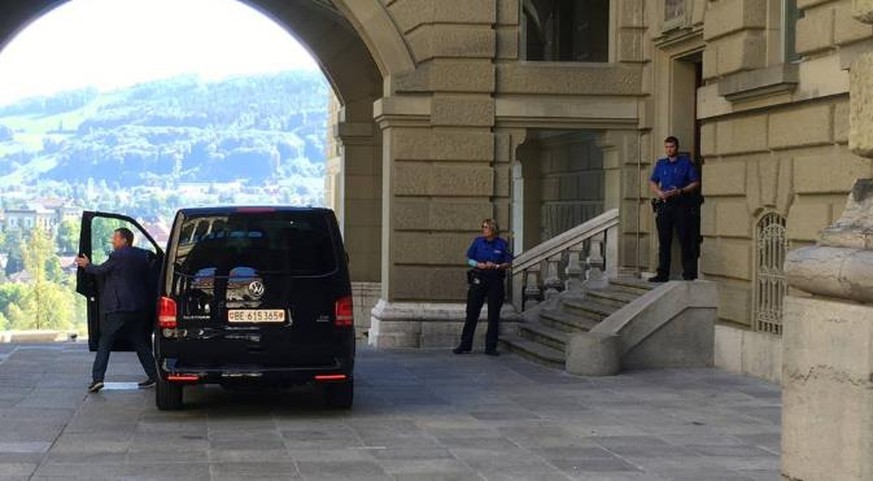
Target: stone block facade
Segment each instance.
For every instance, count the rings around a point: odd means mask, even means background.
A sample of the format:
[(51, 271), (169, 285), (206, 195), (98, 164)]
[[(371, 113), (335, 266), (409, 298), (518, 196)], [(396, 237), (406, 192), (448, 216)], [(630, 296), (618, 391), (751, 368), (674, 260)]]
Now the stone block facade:
[[(410, 310), (391, 311), (392, 304), (461, 304), (465, 296), (463, 252), (483, 217), (495, 217), (512, 240), (517, 253), (607, 208), (620, 208), (619, 264), (630, 271), (652, 271), (656, 244), (647, 180), (653, 162), (662, 155), (662, 138), (679, 135), (684, 149), (703, 162), (702, 275), (719, 283), (720, 319), (726, 326), (750, 329), (756, 308), (755, 283), (758, 276), (759, 221), (772, 212), (781, 217), (789, 246), (805, 245), (842, 212), (844, 196), (855, 177), (870, 175), (873, 164), (850, 152), (873, 154), (871, 102), (848, 103), (850, 79), (856, 94), (870, 99), (873, 64), (873, 28), (854, 19), (864, 15), (866, 0), (700, 0), (668, 1), (612, 0), (600, 3), (600, 18), (608, 18), (607, 34), (594, 40), (606, 55), (593, 61), (583, 52), (552, 51), (553, 60), (536, 59), (534, 50), (560, 44), (555, 38), (538, 40), (538, 3), (518, 0), (339, 0), (289, 3), (272, 0), (250, 0), (296, 34), (318, 58), (335, 89), (326, 181), (327, 203), (339, 213), (355, 281), (379, 286), (383, 316), (395, 323)], [(12, 1), (0, 8), (2, 40), (61, 0), (32, 1)], [(414, 337), (392, 336), (393, 345), (417, 345), (421, 330)], [(560, 149), (554, 139), (577, 138)], [(586, 11), (572, 20), (582, 26)], [(414, 322), (431, 319), (425, 311)]]

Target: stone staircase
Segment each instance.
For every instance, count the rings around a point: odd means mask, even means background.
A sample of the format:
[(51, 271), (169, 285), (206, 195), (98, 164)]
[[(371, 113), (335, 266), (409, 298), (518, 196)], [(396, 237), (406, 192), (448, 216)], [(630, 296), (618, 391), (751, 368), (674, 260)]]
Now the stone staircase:
[(619, 309), (657, 286), (635, 277), (620, 277), (609, 280), (609, 285), (602, 289), (588, 289), (583, 292), (564, 291), (554, 301), (542, 306), (531, 316), (526, 316), (525, 321), (517, 325), (516, 332), (503, 333), (500, 341), (504, 350), (510, 351), (544, 365), (561, 369), (565, 367), (566, 347), (569, 337), (574, 333), (590, 331), (603, 320)]

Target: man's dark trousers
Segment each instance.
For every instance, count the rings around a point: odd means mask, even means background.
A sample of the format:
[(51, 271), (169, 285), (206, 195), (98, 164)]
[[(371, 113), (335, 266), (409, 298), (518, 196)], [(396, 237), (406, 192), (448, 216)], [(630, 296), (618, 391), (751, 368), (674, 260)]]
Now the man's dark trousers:
[(472, 347), (474, 334), (482, 308), (487, 298), (488, 306), (488, 326), (486, 334), (486, 351), (495, 351), (497, 347), (500, 312), (505, 296), (504, 277), (486, 274), (482, 276), (482, 284), (469, 286), (466, 307), (466, 319), (459, 348), (465, 350), (470, 350)]
[(656, 219), (659, 243), (659, 264), (657, 273), (659, 277), (665, 278), (669, 277), (671, 261), (671, 251), (674, 227), (677, 233), (680, 245), (682, 258), (683, 278), (689, 280), (697, 278), (697, 252), (694, 244), (696, 240), (693, 225), (693, 214), (692, 203), (694, 199), (687, 197), (678, 197), (659, 204)]
[(150, 340), (144, 330), (143, 323), (147, 321), (145, 314), (138, 312), (116, 312), (105, 314), (101, 320), (100, 339), (98, 345), (98, 349), (93, 366), (92, 375), (93, 381), (103, 381), (108, 364), (111, 348), (118, 338), (126, 338), (134, 348), (141, 364), (149, 379), (157, 380), (158, 375), (150, 344)]

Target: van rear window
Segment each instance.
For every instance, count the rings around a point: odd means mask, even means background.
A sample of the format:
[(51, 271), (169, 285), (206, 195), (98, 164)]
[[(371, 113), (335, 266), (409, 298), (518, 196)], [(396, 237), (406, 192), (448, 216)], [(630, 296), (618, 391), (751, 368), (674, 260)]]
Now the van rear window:
[(201, 216), (187, 217), (181, 227), (176, 249), (174, 265), (175, 272), (184, 276), (201, 276), (207, 272), (213, 277), (226, 277), (236, 275), (241, 268), (260, 274), (274, 273), (301, 276), (321, 276), (333, 273), (337, 268), (337, 254), (330, 224), (324, 214), (304, 212), (274, 211), (276, 212), (234, 213), (215, 216)]

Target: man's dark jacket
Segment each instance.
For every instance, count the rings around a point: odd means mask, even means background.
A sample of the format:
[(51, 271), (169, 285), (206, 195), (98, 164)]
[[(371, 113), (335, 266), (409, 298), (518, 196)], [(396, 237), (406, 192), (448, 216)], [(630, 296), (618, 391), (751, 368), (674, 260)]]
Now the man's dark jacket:
[(149, 302), (149, 251), (129, 246), (113, 251), (107, 261), (99, 265), (89, 264), (85, 269), (86, 273), (102, 277), (103, 287), (100, 300), (101, 312), (105, 314), (124, 312), (142, 312), (154, 307)]

